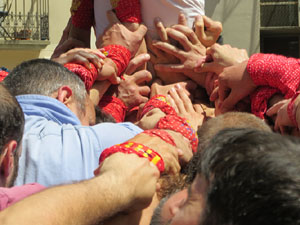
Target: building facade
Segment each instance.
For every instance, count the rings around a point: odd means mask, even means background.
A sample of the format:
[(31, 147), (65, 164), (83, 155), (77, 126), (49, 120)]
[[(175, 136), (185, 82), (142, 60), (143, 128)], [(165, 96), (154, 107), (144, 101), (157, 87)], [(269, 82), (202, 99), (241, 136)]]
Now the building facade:
[[(299, 57), (300, 48), (299, 39), (300, 35), (299, 22), (299, 0), (206, 0), (206, 15), (223, 23), (223, 35), (224, 44), (229, 44), (235, 47), (246, 49), (250, 55), (257, 52), (272, 52), (295, 57)], [(4, 66), (11, 69), (22, 61), (34, 58), (49, 58), (58, 43), (70, 16), (69, 10), (72, 0), (0, 0), (0, 67)], [(90, 43), (94, 43), (94, 38)]]

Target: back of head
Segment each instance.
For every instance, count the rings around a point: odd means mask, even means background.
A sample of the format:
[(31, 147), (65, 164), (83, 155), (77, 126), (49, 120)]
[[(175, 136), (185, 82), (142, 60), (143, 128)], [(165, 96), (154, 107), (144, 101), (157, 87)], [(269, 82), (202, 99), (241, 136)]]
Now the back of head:
[(15, 140), (18, 144), (21, 140), (23, 135), (24, 125), (24, 116), (21, 108), (16, 99), (9, 92), (4, 86), (3, 84), (0, 84), (0, 97), (1, 95), (0, 102), (0, 154), (5, 145), (11, 140)]
[(262, 120), (253, 115), (253, 114), (241, 112), (229, 112), (224, 114), (223, 114), (211, 119), (204, 123), (198, 131), (198, 135), (199, 141), (198, 151), (200, 151), (204, 149), (208, 144), (213, 137), (220, 131), (226, 128), (251, 128), (266, 131), (270, 131), (271, 133), (271, 128)]
[(206, 148), (209, 143), (214, 136), (220, 131), (227, 128), (249, 128), (256, 129), (264, 131), (271, 132), (271, 128), (262, 120), (253, 115), (253, 114), (241, 112), (230, 112), (220, 115), (205, 122), (198, 130), (198, 139), (199, 137), (198, 151), (184, 169), (184, 173), (188, 175), (185, 182), (192, 182), (197, 174), (197, 169), (201, 160), (201, 151)]
[(295, 225), (300, 224), (300, 147), (299, 140), (291, 139), (269, 132), (260, 131), (251, 129), (225, 129), (218, 134), (210, 143), (208, 147), (203, 151), (201, 167), (198, 171), (203, 174), (209, 182), (209, 186), (206, 197), (206, 209), (202, 219), (201, 225), (223, 225), (227, 224), (236, 225)]
[(86, 96), (84, 83), (73, 73), (68, 70), (61, 65), (55, 62), (45, 59), (36, 59), (28, 61), (22, 63), (13, 69), (13, 71), (5, 78), (4, 83), (11, 93), (15, 96), (19, 95), (34, 94), (50, 96), (62, 86), (68, 85), (72, 90), (75, 97), (79, 102), (83, 102)]

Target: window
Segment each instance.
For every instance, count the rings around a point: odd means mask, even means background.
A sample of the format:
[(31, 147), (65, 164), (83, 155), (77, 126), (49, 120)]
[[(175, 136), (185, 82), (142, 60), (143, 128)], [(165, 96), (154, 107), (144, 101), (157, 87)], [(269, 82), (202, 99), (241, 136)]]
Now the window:
[(0, 39), (5, 40), (34, 40), (38, 41), (49, 40), (49, 0), (0, 0)]
[(260, 28), (261, 48), (261, 52), (268, 53), (274, 53), (299, 58), (300, 56), (299, 52), (300, 46), (299, 10), (299, 0), (260, 0)]

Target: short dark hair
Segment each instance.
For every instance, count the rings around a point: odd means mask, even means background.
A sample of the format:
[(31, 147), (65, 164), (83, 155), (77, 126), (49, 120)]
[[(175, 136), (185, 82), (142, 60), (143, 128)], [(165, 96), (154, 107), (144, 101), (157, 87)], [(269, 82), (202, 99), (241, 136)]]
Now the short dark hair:
[(67, 85), (72, 88), (75, 99), (78, 100), (81, 105), (85, 106), (86, 93), (84, 84), (79, 77), (61, 65), (53, 61), (45, 59), (33, 59), (22, 63), (13, 69), (11, 73), (4, 79), (4, 84), (14, 96), (28, 94), (36, 94), (41, 95), (50, 96), (62, 86)]
[(270, 127), (261, 119), (257, 117), (252, 114), (243, 112), (229, 112), (224, 114), (223, 114), (211, 119), (210, 119), (203, 124), (198, 131), (198, 135), (199, 141), (198, 151), (200, 151), (205, 148), (213, 137), (220, 131), (226, 128), (250, 128), (262, 130), (267, 131), (272, 131)]
[(1, 95), (0, 102), (0, 154), (2, 154), (2, 151), (5, 145), (11, 140), (15, 140), (18, 144), (21, 142), (23, 134), (24, 128), (24, 115), (22, 110), (19, 104), (14, 96), (12, 96), (10, 92), (6, 89), (4, 85), (0, 83), (0, 97)]
[(221, 225), (225, 224), (238, 225), (295, 225), (300, 224), (300, 147), (299, 140), (282, 136), (274, 133), (267, 132), (251, 129), (226, 129), (217, 134), (203, 152), (201, 167), (199, 171), (205, 176), (209, 183), (209, 187), (207, 193), (206, 206), (204, 214), (202, 218), (201, 225)]
[(226, 128), (250, 128), (255, 129), (272, 132), (271, 128), (262, 120), (252, 114), (243, 112), (229, 112), (210, 119), (203, 124), (198, 130), (197, 134), (199, 140), (198, 149), (196, 153), (190, 161), (184, 168), (183, 173), (187, 174), (186, 181), (187, 183), (191, 183), (197, 175), (197, 169), (201, 161), (201, 151), (206, 148), (209, 143), (214, 136), (220, 131)]

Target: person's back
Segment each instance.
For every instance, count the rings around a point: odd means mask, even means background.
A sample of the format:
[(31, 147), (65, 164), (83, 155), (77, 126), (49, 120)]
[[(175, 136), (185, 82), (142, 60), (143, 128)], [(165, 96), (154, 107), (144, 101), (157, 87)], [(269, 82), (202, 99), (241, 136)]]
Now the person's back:
[[(200, 15), (204, 15), (204, 9), (205, 1), (203, 0), (147, 0), (140, 0), (142, 21), (148, 28), (148, 30), (153, 37), (157, 35), (155, 30), (153, 21), (158, 16), (163, 22), (165, 26), (169, 26), (177, 24), (178, 16), (181, 12), (186, 16), (189, 27), (193, 26), (195, 16)], [(111, 9), (111, 4), (110, 6), (109, 0), (94, 0), (94, 8), (95, 22), (96, 36), (99, 37), (102, 33), (109, 23), (106, 17), (106, 11)], [(128, 0), (128, 2), (138, 2), (136, 1)], [(131, 3), (127, 3), (130, 5)]]
[(20, 185), (33, 182), (37, 182), (46, 186), (50, 186), (65, 183), (70, 183), (93, 177), (93, 172), (98, 166), (100, 153), (106, 148), (116, 144), (121, 143), (133, 137), (142, 130), (130, 123), (117, 124), (109, 123), (104, 123), (92, 126), (95, 122), (95, 116), (94, 107), (91, 103), (86, 91), (83, 83), (77, 76), (58, 64), (48, 60), (38, 59), (23, 63), (15, 68), (7, 77), (3, 82), (17, 98), (25, 114), (25, 129), (23, 141), (23, 152), (20, 158), (19, 173), (15, 184)]

